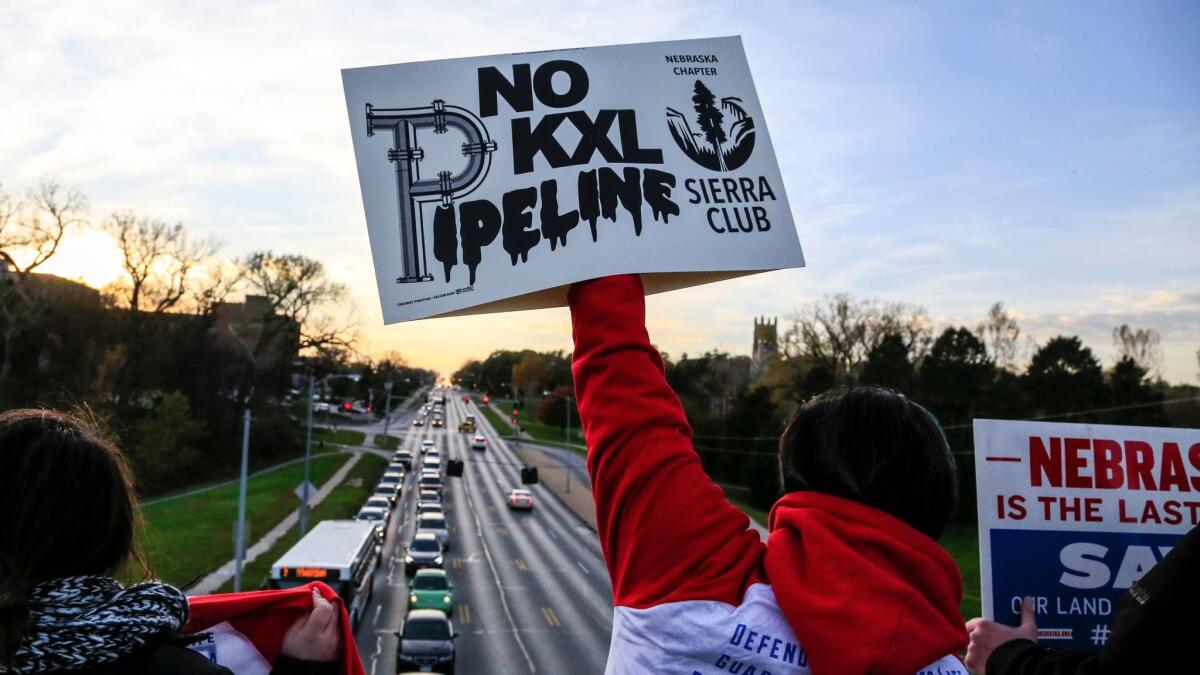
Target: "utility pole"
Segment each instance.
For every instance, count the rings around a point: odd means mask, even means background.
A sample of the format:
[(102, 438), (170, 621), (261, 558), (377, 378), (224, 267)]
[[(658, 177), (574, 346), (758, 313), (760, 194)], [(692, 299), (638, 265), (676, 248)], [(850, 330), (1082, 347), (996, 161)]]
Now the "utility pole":
[(388, 432), (390, 425), (390, 409), (391, 393), (394, 385), (390, 379), (384, 385), (386, 394), (385, 409), (384, 432), (385, 443), (387, 442)]
[(244, 411), (244, 420), (238, 507), (238, 514), (236, 530), (234, 592), (240, 592), (242, 572), (245, 555), (245, 520), (248, 462), (248, 453), (251, 417), (251, 412), (248, 406)]
[(312, 425), (313, 427), (312, 413), (314, 393), (314, 378), (311, 367), (308, 372), (307, 416), (306, 433), (304, 475), (302, 486), (302, 501), (299, 514), (299, 531), (302, 538), (307, 533), (309, 502), (309, 486), (311, 455)]

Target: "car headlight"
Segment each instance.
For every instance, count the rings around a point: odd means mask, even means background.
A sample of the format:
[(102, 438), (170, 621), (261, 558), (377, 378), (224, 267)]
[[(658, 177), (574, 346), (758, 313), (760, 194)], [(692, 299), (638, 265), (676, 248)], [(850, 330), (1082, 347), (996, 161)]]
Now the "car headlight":
[(418, 598), (415, 594), (411, 594), (413, 595), (410, 595), (410, 602), (414, 604), (418, 602)]
[(404, 561), (405, 559), (405, 562), (410, 564), (414, 562), (414, 558), (410, 555), (406, 555)]
[(440, 555), (434, 558), (434, 564), (441, 565), (443, 562), (443, 557)]
[(447, 595), (443, 597), (443, 602), (447, 604), (451, 603), (451, 596)]

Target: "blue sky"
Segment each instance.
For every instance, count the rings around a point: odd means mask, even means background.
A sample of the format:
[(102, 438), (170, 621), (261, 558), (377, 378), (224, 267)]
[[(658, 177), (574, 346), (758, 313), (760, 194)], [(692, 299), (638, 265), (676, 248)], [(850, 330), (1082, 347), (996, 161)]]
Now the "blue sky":
[[(1110, 328), (1124, 322), (1159, 329), (1164, 341), (1164, 374), (1172, 381), (1196, 382), (1200, 327), (1200, 50), (1200, 6), (1193, 2), (957, 3), (480, 2), (465, 10), (422, 2), (20, 3), (0, 2), (0, 182), (15, 188), (52, 173), (88, 192), (96, 221), (118, 207), (184, 222), (191, 230), (220, 237), (230, 257), (263, 247), (318, 256), (353, 290), (365, 348), (376, 355), (396, 349), (415, 362), (449, 372), (465, 358), (503, 347), (567, 348), (569, 320), (565, 310), (430, 321), (384, 328), (380, 320), (339, 77), (343, 67), (537, 49), (735, 34), (742, 34), (810, 267), (657, 296), (650, 303), (652, 337), (672, 355), (714, 348), (748, 351), (753, 315), (786, 315), (806, 302), (836, 291), (920, 304), (941, 324), (975, 322), (998, 299), (1019, 315), (1024, 333), (1041, 342), (1059, 332), (1078, 333), (1110, 364)], [(64, 257), (60, 275), (86, 275), (78, 255)]]

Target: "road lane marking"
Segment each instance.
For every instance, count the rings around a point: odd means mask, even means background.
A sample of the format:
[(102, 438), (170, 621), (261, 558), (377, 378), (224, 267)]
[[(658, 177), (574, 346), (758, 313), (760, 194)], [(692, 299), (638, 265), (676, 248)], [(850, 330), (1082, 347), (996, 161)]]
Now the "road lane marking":
[(561, 623), (556, 615), (550, 607), (542, 607), (541, 610), (546, 621), (552, 627), (560, 626)]
[(375, 613), (372, 622), (372, 626), (377, 625), (382, 607), (382, 604), (377, 604)]
[(501, 536), (509, 536), (510, 534), (509, 529), (502, 527), (498, 527), (494, 529), (496, 533)]
[(519, 558), (515, 558), (514, 562), (518, 570), (523, 571), (529, 571), (529, 568), (523, 560)]
[(586, 574), (590, 574), (589, 570), (587, 569), (583, 563), (577, 560), (575, 562), (585, 575)]
[(451, 564), (453, 569), (461, 569), (462, 565), (462, 559), (456, 556), (451, 558)]
[(458, 604), (459, 616), (459, 624), (467, 624), (471, 622), (471, 616), (469, 607), (466, 603)]

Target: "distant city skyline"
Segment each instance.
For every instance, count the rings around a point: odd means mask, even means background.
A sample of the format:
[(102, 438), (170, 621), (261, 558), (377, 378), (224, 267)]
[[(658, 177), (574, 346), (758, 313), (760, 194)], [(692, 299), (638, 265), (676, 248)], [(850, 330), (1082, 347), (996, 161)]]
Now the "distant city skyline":
[[(975, 325), (993, 302), (1004, 301), (1027, 335), (1042, 342), (1059, 333), (1079, 334), (1107, 368), (1114, 361), (1110, 331), (1122, 323), (1159, 330), (1163, 338), (1163, 375), (1171, 382), (1196, 383), (1200, 338), (1200, 103), (1200, 6), (1188, 2), (966, 5), (939, 2), (919, 5), (764, 2), (745, 7), (696, 2), (504, 2), (447, 10), (434, 2), (403, 5), (275, 4), (139, 2), (116, 8), (81, 2), (0, 5), (0, 184), (13, 191), (49, 174), (89, 195), (93, 223), (120, 209), (184, 224), (194, 234), (222, 238), (228, 258), (265, 248), (317, 257), (352, 291), (366, 352), (377, 357), (396, 350), (413, 363), (448, 375), (464, 361), (500, 348), (570, 349), (569, 316), (565, 309), (382, 325), (340, 83), (340, 68), (493, 53), (735, 34), (743, 39), (809, 265), (804, 269), (768, 273), (653, 297), (648, 304), (651, 339), (674, 357), (717, 349), (750, 354), (753, 316), (778, 316), (782, 333), (794, 308), (836, 292), (923, 305), (937, 325)], [(73, 237), (43, 270), (99, 286), (118, 275), (120, 259), (103, 234), (88, 231)]]

